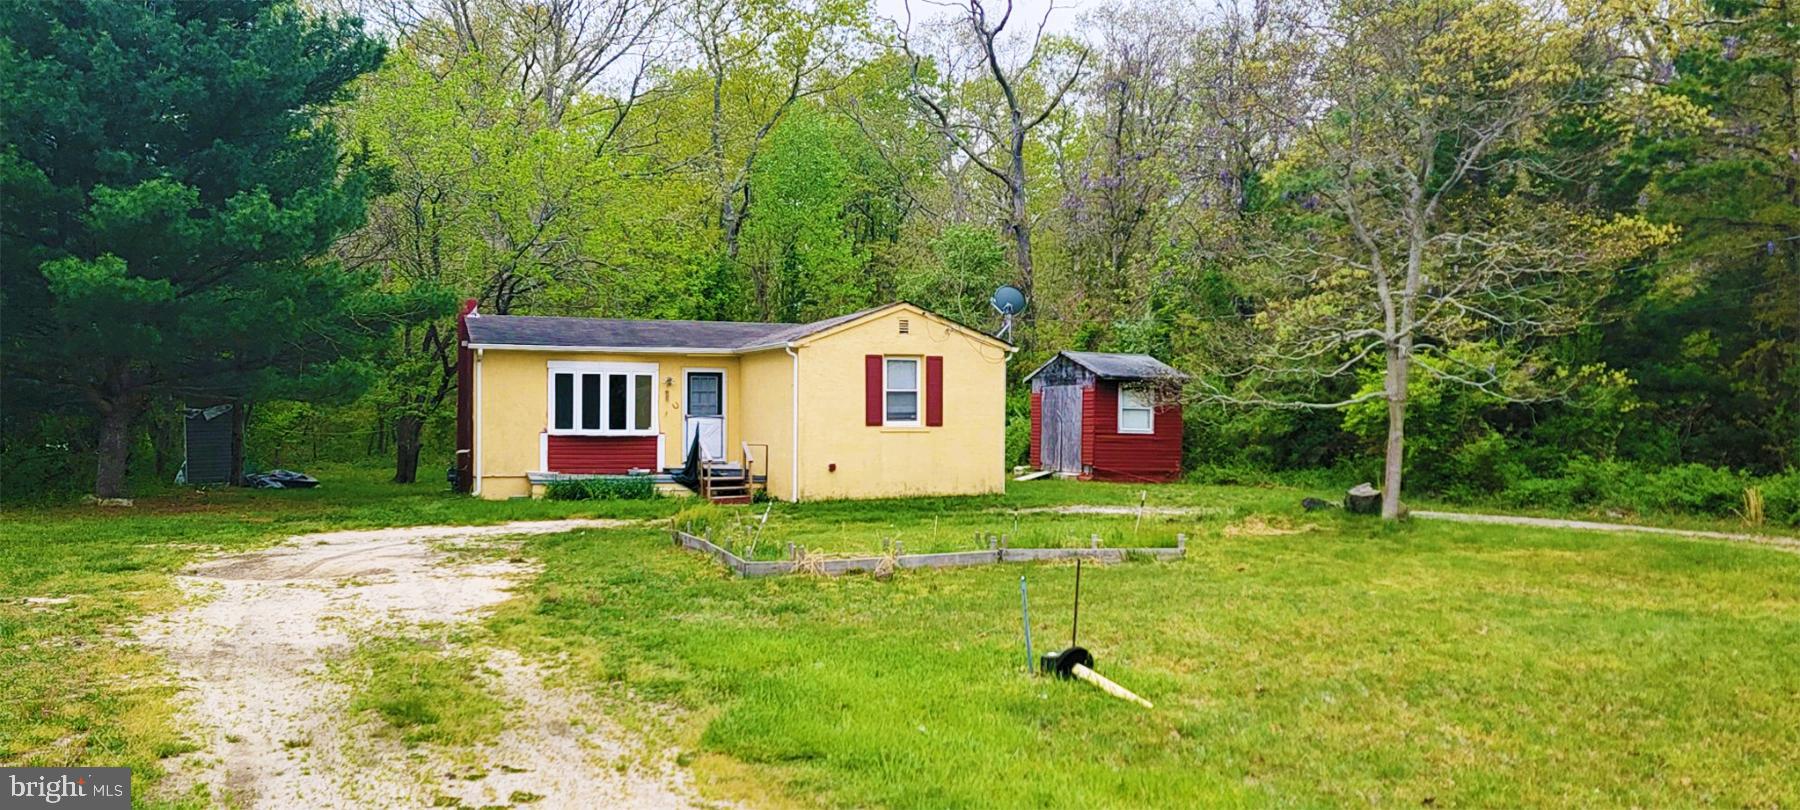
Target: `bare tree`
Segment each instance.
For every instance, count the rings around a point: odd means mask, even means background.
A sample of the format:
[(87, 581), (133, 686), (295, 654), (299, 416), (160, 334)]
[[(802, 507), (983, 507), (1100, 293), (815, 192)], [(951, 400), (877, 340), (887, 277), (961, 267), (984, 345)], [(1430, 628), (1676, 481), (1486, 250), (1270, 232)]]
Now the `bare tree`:
[(480, 55), (493, 60), (492, 72), (516, 84), (520, 103), (535, 107), (549, 127), (560, 126), (573, 101), (583, 98), (589, 109), (603, 112), (611, 120), (601, 131), (602, 148), (619, 129), (628, 113), (650, 91), (649, 72), (660, 62), (664, 49), (660, 34), (674, 0), (340, 0), (398, 39), (449, 64), (459, 57)]
[(1176, 168), (1181, 162), (1185, 132), (1195, 104), (1186, 82), (1186, 37), (1181, 23), (1173, 23), (1161, 6), (1109, 7), (1088, 18), (1088, 27), (1098, 38), (1099, 63), (1079, 89), (1081, 102), (1089, 110), (1073, 149), (1061, 133), (1051, 139), (1063, 187), (1063, 216), (1075, 275), (1093, 305), (1117, 306), (1140, 297), (1130, 293), (1142, 280), (1137, 265), (1154, 260), (1154, 241), (1177, 206), (1170, 204), (1182, 190)]
[(867, 20), (862, 5), (841, 0), (825, 0), (809, 6), (796, 3), (753, 3), (742, 0), (687, 0), (676, 23), (699, 59), (699, 75), (706, 83), (705, 95), (708, 102), (706, 154), (699, 159), (714, 182), (718, 196), (718, 218), (728, 258), (735, 261), (739, 253), (739, 238), (752, 202), (751, 171), (767, 137), (797, 102), (834, 89), (850, 68), (850, 56), (865, 37)]
[[(981, 0), (958, 1), (952, 29), (958, 36), (935, 58), (936, 77), (927, 77), (926, 55), (915, 49), (910, 29), (902, 29), (900, 43), (912, 62), (912, 96), (923, 119), (957, 151), (1002, 185), (1006, 228), (1013, 240), (1020, 285), (1028, 297), (1033, 295), (1035, 278), (1031, 248), (1033, 219), (1030, 207), (1030, 176), (1025, 149), (1032, 132), (1055, 113), (1083, 75), (1088, 51), (1069, 41), (1046, 38), (1045, 27), (1056, 6), (1050, 5), (1030, 37), (1022, 58), (1015, 59), (1005, 35), (1013, 19), (1014, 3), (1007, 0), (996, 18)], [(973, 91), (973, 83), (991, 80), (998, 96), (990, 103)], [(1031, 319), (1036, 308), (1026, 310)]]
[[(1570, 380), (1528, 351), (1533, 338), (1565, 332), (1585, 322), (1609, 266), (1657, 238), (1655, 229), (1636, 220), (1596, 221), (1532, 192), (1530, 176), (1552, 170), (1531, 156), (1540, 127), (1559, 109), (1590, 59), (1580, 25), (1550, 10), (1507, 1), (1468, 3), (1457, 0), (1378, 0), (1309, 11), (1317, 57), (1309, 67), (1308, 117), (1293, 124), (1306, 135), (1295, 148), (1299, 171), (1315, 171), (1317, 179), (1282, 213), (1290, 236), (1263, 256), (1274, 268), (1263, 289), (1271, 304), (1258, 318), (1257, 362), (1225, 375), (1235, 385), (1208, 392), (1210, 399), (1297, 408), (1342, 408), (1379, 399), (1387, 411), (1382, 515), (1399, 518), (1409, 382), (1414, 372), (1504, 398), (1551, 397)], [(1381, 383), (1325, 400), (1271, 390), (1286, 383), (1314, 391), (1376, 369)], [(1292, 109), (1289, 99), (1255, 98), (1266, 109)], [(1480, 349), (1502, 342), (1512, 348), (1505, 355)]]

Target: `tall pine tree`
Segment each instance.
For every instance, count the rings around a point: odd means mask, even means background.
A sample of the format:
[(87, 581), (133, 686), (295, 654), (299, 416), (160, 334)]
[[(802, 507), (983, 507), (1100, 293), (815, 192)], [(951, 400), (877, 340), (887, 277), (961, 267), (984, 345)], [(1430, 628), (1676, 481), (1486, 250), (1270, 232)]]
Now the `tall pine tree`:
[(384, 49), (353, 20), (319, 16), (291, 2), (232, 0), (190, 2), (69, 0), (17, 5), (0, 18), (0, 233), (0, 336), (11, 403), (84, 402), (96, 416), (99, 456), (94, 492), (101, 497), (121, 497), (136, 423), (153, 395), (200, 401), (236, 398), (281, 382), (336, 371), (394, 314), (369, 293), (370, 280), (318, 259), (336, 238), (362, 222), (371, 177), (344, 159), (326, 112), (355, 77), (380, 65)]

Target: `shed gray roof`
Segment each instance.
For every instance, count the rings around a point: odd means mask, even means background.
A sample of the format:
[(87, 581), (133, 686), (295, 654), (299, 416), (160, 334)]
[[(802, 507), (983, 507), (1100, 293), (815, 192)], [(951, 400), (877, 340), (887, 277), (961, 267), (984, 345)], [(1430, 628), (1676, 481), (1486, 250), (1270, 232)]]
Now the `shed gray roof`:
[(477, 315), (467, 318), (470, 345), (602, 349), (681, 349), (725, 352), (777, 346), (862, 317), (884, 306), (804, 324), (715, 321), (602, 319), (566, 317)]
[(1120, 380), (1186, 379), (1186, 375), (1150, 355), (1070, 351), (1062, 351), (1024, 378), (1029, 380), (1061, 357), (1083, 367), (1103, 379)]

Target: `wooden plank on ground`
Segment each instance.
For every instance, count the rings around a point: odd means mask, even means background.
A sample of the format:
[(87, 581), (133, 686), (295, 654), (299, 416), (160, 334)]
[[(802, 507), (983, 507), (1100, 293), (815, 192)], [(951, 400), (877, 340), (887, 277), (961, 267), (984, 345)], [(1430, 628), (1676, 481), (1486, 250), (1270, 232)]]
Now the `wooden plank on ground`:
[(998, 548), (987, 550), (907, 555), (813, 559), (804, 564), (799, 561), (754, 561), (746, 560), (702, 537), (676, 530), (670, 533), (676, 545), (710, 555), (741, 576), (758, 577), (806, 572), (827, 575), (879, 571), (888, 561), (896, 568), (944, 568), (1014, 562), (1083, 559), (1105, 562), (1122, 562), (1135, 557), (1165, 560), (1185, 558), (1186, 535), (1178, 537), (1178, 547), (1112, 548)]

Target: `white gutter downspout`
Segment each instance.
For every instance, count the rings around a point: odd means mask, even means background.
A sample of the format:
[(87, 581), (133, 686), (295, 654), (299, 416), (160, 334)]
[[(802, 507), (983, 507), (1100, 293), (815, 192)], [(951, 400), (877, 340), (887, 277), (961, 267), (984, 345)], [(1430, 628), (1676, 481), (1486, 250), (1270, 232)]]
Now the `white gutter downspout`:
[[(1005, 481), (1011, 477), (1010, 459), (1007, 458), (1007, 452), (1004, 440), (1001, 447), (1002, 462), (1000, 466), (1002, 472), (1002, 492), (1005, 492)], [(1004, 350), (1002, 359), (1003, 371), (1003, 387), (1006, 373), (1005, 369), (1009, 363), (1011, 358), (1020, 349), (1013, 347)], [(1007, 402), (1003, 392), (1001, 400), (1001, 423), (1004, 431), (1007, 415)]]
[(798, 387), (799, 356), (792, 342), (784, 348), (792, 359), (791, 424), (790, 487), (790, 501), (798, 503), (800, 496), (798, 471), (799, 427), (798, 413), (799, 395)]
[(482, 367), (483, 349), (475, 349), (474, 354), (475, 365), (473, 372), (473, 409), (472, 473), (473, 479), (471, 495), (480, 496), (482, 479), (481, 458), (481, 448), (482, 426), (481, 418), (482, 396)]

